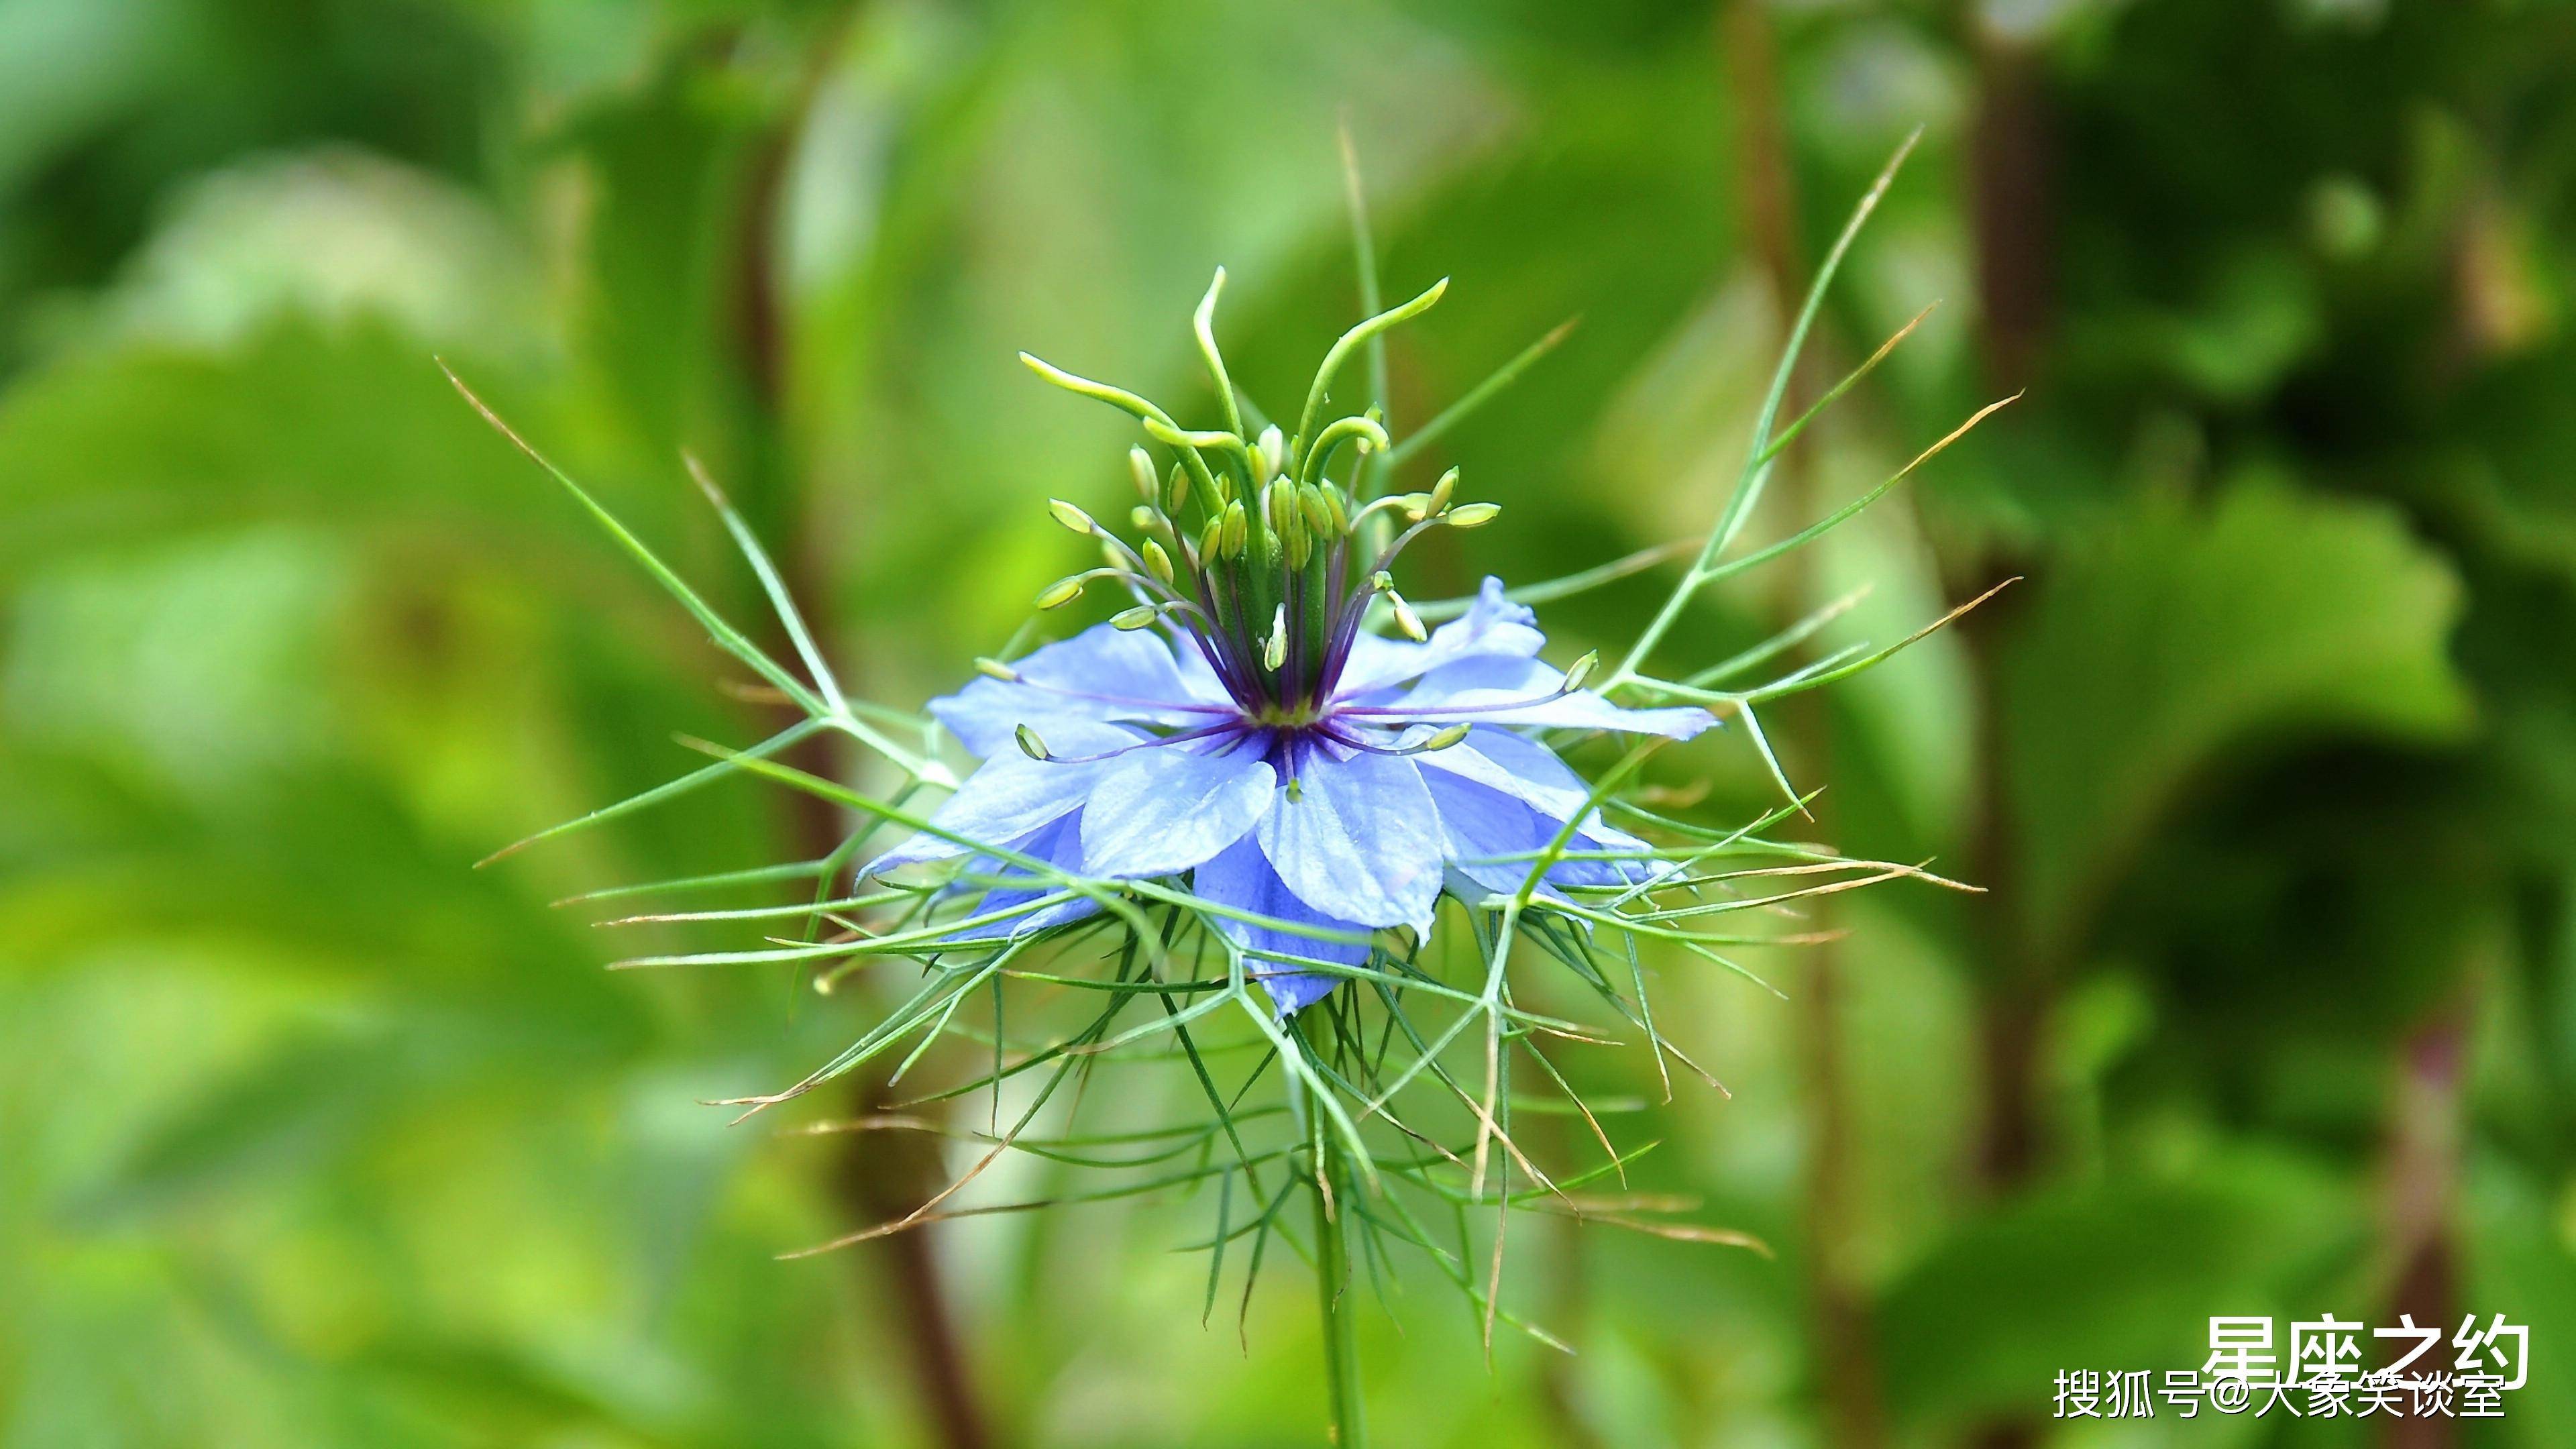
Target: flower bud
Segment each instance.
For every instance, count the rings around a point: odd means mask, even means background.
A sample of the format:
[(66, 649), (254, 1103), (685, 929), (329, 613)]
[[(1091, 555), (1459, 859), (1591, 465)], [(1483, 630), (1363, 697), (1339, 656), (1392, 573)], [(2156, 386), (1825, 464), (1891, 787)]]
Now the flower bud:
[(1128, 456), (1132, 477), (1141, 499), (1148, 505), (1158, 500), (1157, 475), (1151, 458), (1142, 447), (1131, 447)]
[(1058, 608), (1078, 597), (1084, 589), (1085, 580), (1080, 574), (1061, 579), (1049, 585), (1036, 596), (1035, 603), (1039, 609), (1046, 610)]
[(1049, 761), (1052, 757), (1041, 737), (1025, 723), (1015, 727), (1015, 739), (1022, 752), (1034, 761)]
[(1020, 678), (1018, 672), (999, 660), (988, 657), (980, 657), (974, 661), (976, 669), (985, 676), (1003, 682), (1018, 682)]
[(1501, 505), (1488, 502), (1479, 502), (1459, 506), (1442, 515), (1450, 526), (1461, 529), (1472, 529), (1490, 522), (1501, 513)]
[(1148, 569), (1157, 579), (1168, 585), (1174, 582), (1175, 570), (1169, 555), (1159, 543), (1149, 538), (1142, 544), (1142, 554)]
[(1147, 627), (1155, 621), (1158, 611), (1155, 606), (1147, 604), (1134, 606), (1120, 611), (1112, 617), (1111, 622), (1115, 628), (1124, 631), (1133, 631)]

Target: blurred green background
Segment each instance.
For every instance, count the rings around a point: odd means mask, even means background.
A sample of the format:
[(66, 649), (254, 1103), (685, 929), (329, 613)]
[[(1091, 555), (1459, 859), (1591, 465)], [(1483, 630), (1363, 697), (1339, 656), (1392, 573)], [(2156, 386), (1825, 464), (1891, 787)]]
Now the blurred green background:
[[(1839, 843), (1986, 884), (1981, 898), (1889, 886), (1813, 912), (1842, 942), (1763, 958), (1787, 1002), (1682, 960), (1657, 962), (1664, 1028), (1723, 1077), (1619, 1127), (1663, 1142), (1646, 1177), (1778, 1255), (1534, 1226), (1515, 1242), (1509, 1298), (1581, 1351), (1496, 1343), (1433, 1281), (1367, 1324), (1372, 1416), (1391, 1445), (1746, 1446), (2576, 1443), (2576, 770), (2576, 8), (2550, 0), (1924, 0), (734, 3), (730, 0), (0, 0), (0, 1445), (1294, 1445), (1319, 1435), (1311, 1288), (1293, 1262), (1200, 1326), (1202, 1199), (986, 1220), (804, 1262), (772, 1256), (875, 1220), (938, 1165), (696, 1105), (790, 1081), (855, 1033), (867, 994), (818, 999), (778, 972), (618, 974), (576, 891), (810, 855), (815, 822), (774, 794), (735, 786), (474, 872), (493, 847), (688, 767), (675, 733), (747, 742), (777, 716), (438, 376), (441, 355), (740, 617), (757, 595), (677, 465), (690, 448), (743, 500), (859, 689), (905, 707), (951, 685), (1081, 553), (1039, 503), (1124, 504), (1121, 421), (1033, 382), (1015, 348), (1183, 400), (1199, 385), (1184, 319), (1220, 261), (1237, 377), (1278, 397), (1357, 313), (1335, 126), (1357, 140), (1391, 292), (1457, 281), (1392, 350), (1397, 418), (1418, 420), (1569, 315), (1573, 338), (1433, 459), (1507, 507), (1498, 526), (1416, 551), (1415, 597), (1565, 572), (1703, 528), (1741, 453), (1783, 305), (1897, 140), (1927, 131), (1825, 313), (1810, 390), (1934, 300), (1943, 305), (1803, 450), (1760, 527), (1775, 537), (1856, 492), (1994, 395), (2029, 395), (1827, 546), (1694, 614), (1674, 649), (1705, 661), (1862, 582), (1875, 588), (1823, 641), (1893, 637), (2007, 575), (2026, 580), (1957, 628), (1772, 726)], [(2395, 1319), (2527, 1322), (2536, 1370), (2496, 1425), (2048, 1420), (2056, 1371), (2196, 1366), (2212, 1313)], [(1552, 607), (1560, 643), (1623, 641), (1660, 581)], [(1734, 737), (1690, 757), (1721, 814), (1762, 808), (1760, 769)], [(1652, 1094), (1632, 1052), (1585, 1059), (1587, 1082)]]

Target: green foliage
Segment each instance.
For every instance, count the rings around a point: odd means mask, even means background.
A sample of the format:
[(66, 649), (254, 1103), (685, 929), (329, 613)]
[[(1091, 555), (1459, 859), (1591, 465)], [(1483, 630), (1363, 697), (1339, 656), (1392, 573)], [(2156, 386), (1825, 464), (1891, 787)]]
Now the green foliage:
[(2102, 523), (2096, 539), (2065, 557), (2035, 597), (2003, 667), (2010, 708), (2004, 723), (2021, 856), (2028, 862), (2018, 905), (2034, 952), (2051, 957), (2073, 949), (2104, 891), (2187, 793), (2245, 771), (2283, 744), (2346, 733), (2428, 741), (2459, 737), (2469, 706), (2444, 650), (2458, 611), (2458, 587), (2442, 562), (2406, 536), (2401, 521), (2385, 508), (2301, 496), (2274, 482), (2249, 478), (2202, 505), (2148, 495)]
[[(813, 823), (762, 788), (713, 786), (479, 872), (494, 847), (746, 746), (784, 721), (437, 374), (444, 356), (730, 619), (761, 617), (760, 585), (686, 481), (686, 446), (777, 554), (844, 684), (905, 707), (954, 682), (1021, 614), (1028, 590), (1091, 559), (1036, 504), (1124, 508), (1123, 419), (1083, 419), (1018, 369), (1023, 345), (1209, 417), (1203, 364), (1178, 322), (1223, 259), (1233, 266), (1227, 363), (1252, 395), (1294, 403), (1315, 356), (1362, 307), (1353, 287), (1335, 119), (1347, 112), (1390, 297), (1455, 276), (1453, 295), (1386, 348), (1393, 432), (1423, 423), (1569, 317), (1582, 319), (1467, 426), (1403, 456), (1389, 486), (1423, 488), (1453, 463), (1505, 507), (1504, 523), (1425, 549), (1414, 593), (1643, 562), (1546, 606), (1566, 651), (1617, 648), (1680, 574), (1743, 457), (1777, 348), (1775, 244), (1803, 275), (1882, 160), (1928, 126), (1812, 333), (1797, 403), (1944, 303), (1792, 453), (1748, 527), (1786, 537), (2002, 391), (2029, 392), (1806, 565), (1709, 585), (1658, 654), (1693, 667), (1823, 612), (1764, 679), (1897, 639), (2007, 575), (2026, 581), (1863, 681), (1753, 704), (1771, 750), (1690, 751), (1649, 768), (1647, 807), (1747, 819), (1829, 784), (1814, 833), (1994, 889), (1801, 902), (1780, 928), (1848, 930), (1830, 958), (1753, 952), (1787, 1004), (1680, 953), (1641, 953), (1656, 1029), (1729, 1087), (1569, 1048), (1553, 1059), (1576, 1091), (1638, 1108), (1603, 1118), (1621, 1144), (1660, 1142), (1625, 1189), (1762, 1237), (1775, 1260), (1515, 1214), (1504, 1304), (1579, 1350), (1497, 1335), (1423, 1261), (1374, 1263), (1404, 1330), (1362, 1296), (1362, 1377), (1389, 1442), (1474, 1445), (1819, 1442), (1874, 1399), (1900, 1443), (1952, 1443), (2002, 1418), (2044, 1423), (2056, 1369), (2187, 1363), (2200, 1318), (2235, 1311), (2393, 1317), (2394, 1279), (2424, 1242), (2447, 1244), (2453, 1306), (2531, 1324), (2543, 1367), (2486, 1442), (2541, 1449), (2576, 1435), (2557, 1352), (2576, 1333), (2576, 553), (2568, 327), (2570, 33), (2561, 6), (2271, 3), (1987, 7), (2026, 30), (1977, 31), (1941, 7), (34, 1), (0, 8), (0, 1445), (821, 1445), (930, 1443), (883, 1256), (780, 1252), (877, 1220), (848, 1191), (852, 1134), (773, 1136), (697, 1103), (793, 1082), (921, 982), (861, 978), (828, 998), (789, 968), (604, 974), (618, 955), (761, 948), (775, 921), (590, 928), (650, 900), (548, 901), (810, 856)], [(1177, 1190), (941, 1227), (938, 1256), (969, 1347), (969, 1378), (1010, 1442), (1051, 1445), (1310, 1442), (1317, 1350), (1301, 1270), (1205, 1309), (1215, 1203)], [(1103, 1135), (1204, 1105), (1184, 1057), (1097, 1074), (1082, 1094)], [(1840, 1226), (1817, 1216), (1817, 1042), (1839, 1043), (1849, 1097)], [(2039, 1148), (2026, 1172), (1981, 1167), (1999, 1065), (2028, 1021), (2025, 1102)], [(1579, 1160), (1591, 1132), (1518, 1068), (1518, 1136)], [(990, 1071), (990, 1043), (925, 1055), (897, 1094)], [(988, 1202), (1081, 1191), (1065, 1165), (1029, 1155)], [(813, 879), (738, 881), (710, 903), (796, 912)], [(2345, 1424), (2233, 1424), (2238, 1442), (2362, 1443)], [(1879, 1369), (1846, 1373), (1827, 1287), (1871, 1329)], [(1847, 1006), (1814, 1028), (1807, 962), (1829, 959)], [(991, 1129), (982, 1102), (909, 1108), (955, 1134)], [(1011, 1042), (1059, 1025), (1068, 989), (1001, 1023)], [(861, 751), (826, 764), (880, 798), (897, 779)], [(2451, 1185), (2418, 1222), (2391, 1184)]]

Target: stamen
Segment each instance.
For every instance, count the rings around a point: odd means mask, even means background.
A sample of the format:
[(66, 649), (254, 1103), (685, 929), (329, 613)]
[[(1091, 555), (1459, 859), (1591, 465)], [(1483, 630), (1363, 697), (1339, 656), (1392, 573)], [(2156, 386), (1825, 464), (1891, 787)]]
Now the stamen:
[(1031, 680), (1013, 670), (1011, 681), (1026, 687), (1066, 697), (1143, 709), (1214, 715), (1235, 715), (1240, 712), (1233, 706), (1155, 700), (1085, 691)]
[[(1181, 744), (1228, 734), (1244, 732), (1247, 727), (1238, 720), (1229, 720), (1223, 723), (1140, 740), (1133, 744), (1089, 755), (1075, 756), (1033, 755), (1038, 759), (1054, 763), (1095, 763), (1119, 757), (1142, 749)], [(1028, 747), (1024, 738), (1023, 749)]]
[(1428, 705), (1347, 706), (1334, 709), (1333, 715), (1402, 718), (1426, 722), (1438, 716), (1509, 712), (1551, 702), (1578, 692), (1579, 686), (1568, 682), (1545, 694), (1487, 704), (1454, 706)]
[(1448, 726), (1412, 745), (1390, 746), (1372, 744), (1350, 732), (1336, 729), (1327, 723), (1318, 727), (1318, 732), (1339, 744), (1369, 753), (1393, 757), (1403, 757), (1424, 754), (1451, 748), (1465, 739), (1471, 728), (1469, 724), (1461, 723)]

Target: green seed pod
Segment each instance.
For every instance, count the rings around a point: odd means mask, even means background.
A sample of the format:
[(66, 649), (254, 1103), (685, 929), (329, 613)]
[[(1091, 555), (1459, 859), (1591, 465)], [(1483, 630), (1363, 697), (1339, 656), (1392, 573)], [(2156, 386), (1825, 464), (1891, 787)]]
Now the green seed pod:
[(1067, 501), (1057, 499), (1050, 501), (1048, 506), (1051, 516), (1062, 526), (1072, 531), (1088, 535), (1096, 529), (1095, 521), (1081, 508)]
[(1451, 526), (1460, 529), (1472, 529), (1490, 522), (1501, 513), (1501, 505), (1488, 502), (1479, 502), (1459, 506), (1442, 515)]
[(1174, 581), (1175, 571), (1169, 555), (1159, 543), (1149, 538), (1142, 544), (1143, 557), (1149, 571), (1162, 582), (1168, 585)]
[(1036, 596), (1035, 605), (1042, 610), (1058, 608), (1078, 597), (1084, 589), (1085, 581), (1081, 575), (1075, 575), (1061, 579), (1049, 585)]

